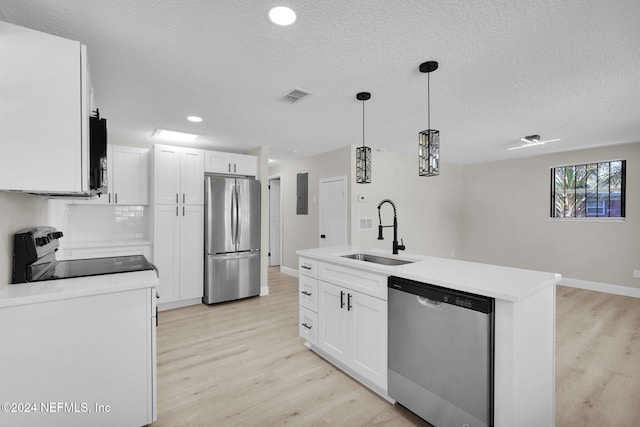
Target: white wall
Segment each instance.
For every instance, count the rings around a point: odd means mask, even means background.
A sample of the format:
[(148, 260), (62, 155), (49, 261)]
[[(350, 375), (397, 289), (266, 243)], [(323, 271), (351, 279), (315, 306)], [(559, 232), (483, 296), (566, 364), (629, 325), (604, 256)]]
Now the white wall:
[[(281, 202), (282, 206), (281, 219), (282, 235), (281, 266), (297, 270), (298, 264), (296, 250), (319, 247), (318, 202), (319, 179), (340, 176), (347, 176), (350, 183), (351, 159), (351, 147), (346, 147), (315, 156), (313, 156), (269, 167), (269, 176), (279, 175), (281, 179)], [(296, 174), (309, 172), (308, 193), (308, 215), (296, 215)], [(346, 193), (350, 194), (352, 189), (348, 188)], [(347, 242), (351, 238), (347, 236)]]
[[(596, 282), (640, 287), (640, 279), (632, 278), (632, 269), (640, 269), (640, 150), (640, 144), (629, 144), (603, 148), (566, 152), (516, 160), (465, 166), (463, 170), (464, 189), (463, 198), (462, 238), (464, 242), (462, 258), (474, 261), (561, 273), (565, 277)], [(619, 159), (627, 160), (626, 221), (609, 221), (579, 220), (567, 221), (550, 219), (550, 168), (556, 166)]]
[[(347, 242), (354, 245), (392, 249), (393, 232), (391, 228), (384, 229), (385, 240), (377, 241), (378, 210), (377, 206), (381, 200), (388, 198), (393, 200), (398, 210), (399, 238), (403, 238), (408, 252), (443, 257), (457, 256), (460, 249), (460, 234), (459, 230), (461, 203), (459, 195), (462, 189), (462, 175), (460, 166), (443, 164), (441, 175), (437, 177), (418, 177), (417, 158), (407, 155), (385, 152), (372, 152), (372, 184), (355, 184), (355, 145), (327, 153), (270, 167), (270, 176), (281, 175), (283, 248), (282, 246), (282, 267), (297, 269), (297, 258), (295, 250), (318, 247), (319, 243), (317, 194), (319, 179), (344, 175), (348, 177), (348, 218), (349, 222)], [(296, 215), (296, 173), (309, 172), (309, 215)], [(393, 214), (390, 206), (386, 205), (382, 209), (383, 225), (392, 224)], [(359, 218), (372, 218), (373, 229), (360, 231)], [(357, 201), (357, 195), (365, 195), (365, 202)]]
[[(379, 223), (377, 206), (385, 198), (391, 199), (397, 207), (398, 227), (398, 240), (403, 239), (407, 252), (440, 257), (455, 257), (459, 255), (461, 243), (459, 226), (461, 219), (462, 202), (460, 196), (462, 188), (462, 168), (456, 165), (442, 164), (440, 175), (433, 177), (419, 177), (418, 172), (418, 156), (372, 151), (372, 182), (368, 184), (355, 184), (355, 159), (352, 163), (352, 192), (350, 199), (352, 216), (351, 220), (352, 236), (352, 245), (374, 247), (392, 250), (393, 228), (383, 229), (384, 241), (377, 240)], [(393, 209), (386, 203), (381, 209), (382, 225), (392, 225)], [(373, 226), (372, 230), (360, 230), (360, 218), (372, 218)], [(358, 201), (358, 195), (366, 196), (364, 201)], [(352, 154), (355, 158), (355, 146)]]
[(15, 232), (23, 228), (38, 225), (47, 225), (46, 203), (44, 198), (27, 194), (4, 192), (0, 192), (0, 286), (11, 283), (11, 278), (13, 266), (13, 236)]

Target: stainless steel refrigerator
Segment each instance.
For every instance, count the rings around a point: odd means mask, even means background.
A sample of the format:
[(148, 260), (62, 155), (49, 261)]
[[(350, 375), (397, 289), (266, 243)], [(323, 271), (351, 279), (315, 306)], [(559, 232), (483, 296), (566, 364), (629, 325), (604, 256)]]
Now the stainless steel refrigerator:
[(251, 178), (240, 178), (205, 175), (205, 281), (203, 303), (210, 304), (260, 295), (260, 182)]

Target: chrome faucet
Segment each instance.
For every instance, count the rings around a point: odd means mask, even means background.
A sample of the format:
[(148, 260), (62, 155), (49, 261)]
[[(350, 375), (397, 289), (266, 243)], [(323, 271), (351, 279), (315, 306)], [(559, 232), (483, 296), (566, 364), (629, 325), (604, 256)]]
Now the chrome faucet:
[[(394, 234), (392, 248), (393, 249), (392, 254), (398, 254), (398, 250), (405, 250), (405, 246), (403, 241), (401, 238), (401, 244), (398, 244), (397, 229), (397, 214), (396, 207), (393, 201), (389, 199), (383, 199), (379, 204), (377, 208), (379, 217), (379, 231), (378, 240), (383, 240), (383, 228), (388, 227), (393, 227)], [(393, 216), (393, 225), (389, 225), (383, 226), (382, 223), (380, 211), (383, 204), (388, 203), (393, 207), (394, 218)]]

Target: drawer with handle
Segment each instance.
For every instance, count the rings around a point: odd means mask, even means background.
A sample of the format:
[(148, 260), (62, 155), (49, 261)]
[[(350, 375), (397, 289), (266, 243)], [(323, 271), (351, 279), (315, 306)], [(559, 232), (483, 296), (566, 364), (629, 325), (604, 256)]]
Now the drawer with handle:
[(318, 314), (304, 307), (300, 306), (299, 309), (299, 334), (308, 342), (316, 346), (318, 345), (318, 337), (317, 328), (318, 318)]
[(304, 307), (312, 311), (317, 312), (318, 310), (318, 280), (307, 276), (299, 275), (299, 304)]
[(299, 258), (299, 271), (298, 269), (299, 274), (315, 278), (318, 278), (318, 265), (317, 261), (304, 258)]

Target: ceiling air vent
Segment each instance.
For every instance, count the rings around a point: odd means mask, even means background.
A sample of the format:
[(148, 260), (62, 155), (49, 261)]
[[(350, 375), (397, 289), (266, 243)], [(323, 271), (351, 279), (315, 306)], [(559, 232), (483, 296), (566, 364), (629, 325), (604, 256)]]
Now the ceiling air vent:
[(294, 103), (307, 96), (311, 93), (303, 89), (297, 88), (294, 89), (294, 90), (280, 98), (283, 102), (292, 103)]

